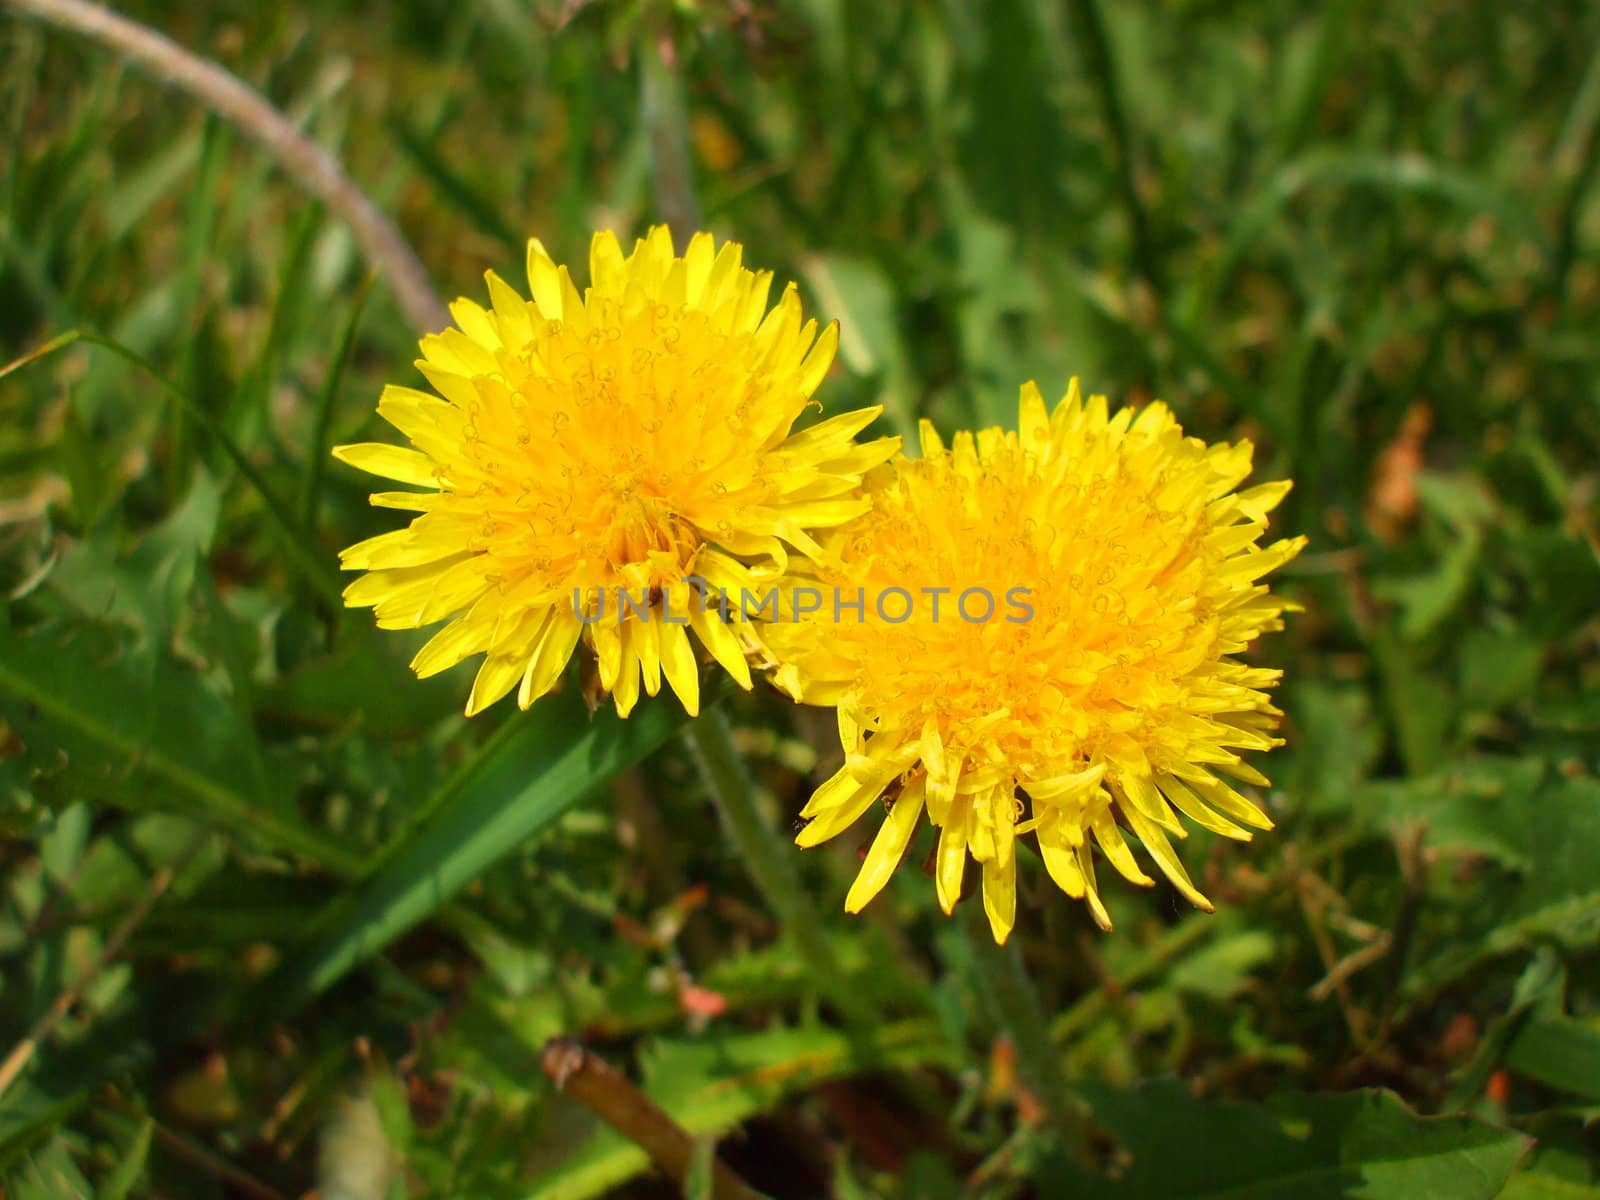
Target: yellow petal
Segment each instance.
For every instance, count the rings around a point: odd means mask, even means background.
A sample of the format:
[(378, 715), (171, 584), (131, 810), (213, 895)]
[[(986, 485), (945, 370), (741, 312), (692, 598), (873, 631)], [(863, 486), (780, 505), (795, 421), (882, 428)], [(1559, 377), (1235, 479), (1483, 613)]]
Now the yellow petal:
[(686, 281), (685, 288), (686, 304), (699, 307), (704, 301), (706, 296), (706, 286), (711, 275), (715, 260), (715, 239), (709, 232), (697, 232), (690, 240), (684, 256)]
[(1019, 409), (1019, 436), (1025, 449), (1038, 451), (1048, 446), (1050, 437), (1049, 420), (1045, 402), (1036, 382), (1030, 381), (1022, 385)]
[(744, 690), (750, 690), (753, 685), (748, 662), (737, 635), (713, 607), (701, 612), (698, 607), (692, 607), (689, 614), (690, 626), (718, 664), (722, 666)]
[(424, 512), (435, 510), (445, 498), (440, 492), (380, 492), (369, 494), (369, 504), (376, 507)]
[(1055, 883), (1070, 897), (1081, 900), (1085, 894), (1085, 881), (1079, 868), (1076, 852), (1070, 847), (1040, 837), (1040, 849), (1048, 872)]
[(971, 801), (966, 797), (957, 795), (942, 826), (936, 857), (936, 889), (939, 902), (944, 912), (949, 915), (960, 898), (967, 856), (968, 838), (968, 820)]
[(1087, 792), (1099, 784), (1105, 775), (1106, 767), (1104, 763), (1099, 763), (1084, 770), (1051, 777), (1047, 779), (1026, 780), (1021, 785), (1032, 800), (1062, 803), (1068, 798)]
[(863, 785), (863, 781), (854, 775), (848, 761), (815, 790), (799, 814), (803, 819), (810, 819), (834, 808), (851, 803)]
[(617, 712), (620, 717), (626, 718), (636, 704), (640, 690), (640, 672), (636, 644), (637, 622), (625, 622), (618, 627), (619, 656), (616, 680), (610, 689)]
[(490, 655), (479, 669), (466, 705), (465, 716), (472, 717), (509, 693), (517, 684), (524, 670), (524, 660), (521, 656), (501, 655)]
[(699, 711), (699, 677), (698, 666), (685, 627), (680, 625), (663, 623), (658, 627), (662, 669), (670, 686), (682, 703), (689, 716), (697, 716)]
[(626, 281), (626, 272), (624, 256), (615, 234), (609, 230), (594, 233), (591, 243), (590, 252), (590, 284), (596, 291), (608, 294), (620, 294)]
[(1253, 834), (1219, 815), (1208, 806), (1183, 782), (1171, 776), (1158, 778), (1158, 784), (1162, 792), (1178, 811), (1200, 826), (1222, 836), (1241, 841), (1251, 841)]
[(428, 678), (454, 666), (470, 656), (487, 650), (490, 632), (490, 624), (464, 616), (449, 623), (431, 637), (412, 659), (410, 666), (419, 678)]
[(527, 273), (531, 294), (542, 318), (546, 320), (560, 320), (563, 315), (561, 282), (558, 268), (538, 239), (529, 239), (527, 251)]
[(380, 443), (360, 443), (335, 447), (332, 453), (338, 460), (365, 472), (395, 481), (427, 487), (437, 487), (439, 483), (438, 468), (432, 459), (414, 450)]
[(1100, 896), (1095, 877), (1092, 852), (1087, 841), (1077, 847), (1076, 855), (1079, 870), (1084, 882), (1085, 900), (1090, 910), (1092, 919), (1103, 932), (1111, 932), (1113, 927), (1112, 922)]
[(489, 350), (499, 349), (502, 344), (498, 330), (486, 311), (480, 305), (466, 298), (459, 298), (449, 306), (451, 314), (460, 330), (477, 345)]
[(621, 664), (623, 645), (621, 630), (614, 620), (603, 618), (589, 626), (591, 641), (594, 648), (600, 685), (609, 692), (616, 687)]
[(808, 353), (800, 367), (799, 390), (802, 395), (810, 396), (825, 378), (833, 362), (839, 343), (839, 326), (837, 320), (829, 323)]
[(996, 943), (1003, 945), (1014, 927), (1016, 907), (1016, 890), (1015, 859), (1002, 866), (998, 860), (983, 862), (982, 888), (984, 905)]
[(1239, 493), (1234, 499), (1240, 510), (1252, 521), (1261, 521), (1285, 498), (1292, 488), (1292, 481), (1284, 480), (1259, 485)]
[(1214, 912), (1214, 905), (1195, 887), (1162, 830), (1135, 808), (1127, 807), (1122, 810), (1131, 827), (1166, 876), (1191, 903), (1205, 912)]
[(1122, 805), (1123, 810), (1135, 809), (1152, 822), (1182, 837), (1186, 835), (1182, 827), (1157, 789), (1151, 776), (1129, 771), (1115, 772), (1110, 783), (1128, 802)]
[(1127, 880), (1141, 886), (1154, 886), (1154, 881), (1140, 869), (1108, 810), (1102, 808), (1091, 821), (1091, 829), (1107, 858)]
[(842, 832), (862, 816), (884, 791), (887, 781), (857, 782), (845, 801), (823, 810), (801, 830), (795, 839), (797, 845), (809, 848), (828, 840)]
[(637, 653), (645, 690), (652, 697), (658, 694), (661, 682), (661, 653), (658, 626), (654, 619), (630, 619), (626, 623), (630, 628), (630, 639)]
[(904, 789), (881, 824), (859, 873), (848, 893), (845, 902), (846, 912), (858, 913), (882, 890), (897, 867), (915, 831), (924, 806), (922, 782), (919, 777)]
[(527, 301), (492, 270), (486, 273), (486, 281), (502, 340), (508, 347), (519, 347), (527, 345), (532, 339), (532, 319)]
[(548, 693), (558, 680), (569, 662), (583, 627), (569, 612), (557, 608), (549, 617), (521, 681), (518, 697), (518, 706), (525, 710), (536, 700)]
[(1209, 804), (1228, 817), (1259, 830), (1268, 831), (1274, 828), (1274, 823), (1262, 810), (1235, 790), (1216, 778), (1199, 772), (1186, 777), (1187, 782)]

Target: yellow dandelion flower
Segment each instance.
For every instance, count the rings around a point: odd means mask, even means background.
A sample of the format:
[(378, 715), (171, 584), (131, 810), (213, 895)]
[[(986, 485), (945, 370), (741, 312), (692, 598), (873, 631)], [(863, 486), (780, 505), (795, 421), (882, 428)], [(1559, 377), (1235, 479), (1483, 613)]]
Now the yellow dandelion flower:
[(1244, 664), (1235, 657), (1291, 607), (1258, 580), (1299, 552), (1304, 538), (1257, 545), (1288, 481), (1234, 491), (1252, 468), (1250, 443), (1208, 445), (1184, 434), (1164, 404), (1109, 414), (1104, 396), (1082, 402), (1076, 381), (1052, 415), (1032, 383), (1022, 388), (1020, 432), (959, 433), (948, 450), (925, 422), (921, 460), (899, 460), (868, 477), (873, 511), (830, 537), (806, 584), (816, 592), (792, 606), (814, 614), (768, 632), (779, 685), (804, 702), (836, 705), (846, 762), (805, 805), (799, 845), (813, 846), (842, 833), (883, 797), (889, 807), (845, 904), (857, 912), (886, 885), (924, 813), (940, 831), (934, 861), (938, 899), (948, 914), (960, 897), (968, 854), (981, 864), (983, 900), (996, 940), (1004, 942), (1015, 922), (1017, 838), (1033, 833), (1050, 877), (1108, 930), (1111, 923), (1097, 890), (1094, 846), (1127, 880), (1150, 886), (1124, 835), (1128, 830), (1188, 900), (1209, 911), (1169, 841), (1187, 835), (1177, 816), (1237, 840), (1272, 823), (1227, 780), (1267, 783), (1237, 752), (1270, 749), (1279, 713), (1266, 698), (1280, 671)]
[(805, 320), (792, 283), (769, 312), (770, 273), (744, 269), (741, 245), (698, 234), (678, 258), (666, 227), (656, 227), (625, 256), (613, 233), (597, 233), (590, 248), (590, 285), (582, 295), (536, 239), (527, 248), (530, 302), (490, 271), (490, 309), (461, 298), (450, 308), (457, 326), (421, 339), (420, 369), (439, 396), (395, 385), (384, 389), (377, 411), (409, 439), (412, 448), (370, 443), (339, 447), (334, 454), (358, 469), (425, 490), (376, 492), (372, 504), (420, 513), (407, 525), (345, 549), (342, 567), (367, 572), (344, 592), (348, 606), (371, 607), (383, 628), (415, 628), (448, 620), (411, 662), (423, 678), (483, 653), (466, 708), (469, 717), (515, 689), (522, 708), (553, 688), (581, 640), (596, 652), (599, 682), (625, 717), (643, 690), (654, 696), (664, 677), (691, 715), (698, 709), (698, 662), (690, 634), (746, 689), (752, 637), (704, 601), (714, 588), (746, 589), (787, 562), (788, 548), (815, 552), (813, 534), (864, 512), (860, 477), (895, 452), (897, 438), (857, 445), (854, 438), (881, 410), (872, 408), (835, 416), (792, 435), (791, 429), (832, 364), (838, 327)]

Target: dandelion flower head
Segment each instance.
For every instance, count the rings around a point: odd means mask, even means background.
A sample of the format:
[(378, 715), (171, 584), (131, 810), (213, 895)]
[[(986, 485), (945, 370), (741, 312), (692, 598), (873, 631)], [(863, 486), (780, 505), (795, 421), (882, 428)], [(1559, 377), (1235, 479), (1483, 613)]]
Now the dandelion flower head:
[(805, 702), (835, 705), (846, 762), (804, 806), (800, 845), (815, 845), (842, 833), (881, 801), (888, 808), (845, 905), (856, 912), (882, 888), (904, 854), (924, 812), (939, 832), (933, 863), (938, 898), (947, 914), (960, 897), (968, 856), (981, 865), (983, 901), (996, 940), (1005, 941), (1015, 922), (1018, 840), (1032, 834), (1051, 879), (1110, 929), (1096, 879), (1097, 854), (1134, 884), (1152, 885), (1125, 836), (1130, 831), (1154, 863), (1191, 902), (1210, 911), (1171, 846), (1187, 834), (1180, 818), (1237, 840), (1272, 824), (1230, 781), (1267, 784), (1239, 752), (1269, 750), (1279, 716), (1266, 694), (1281, 672), (1236, 658), (1261, 633), (1279, 628), (1287, 603), (1259, 581), (1299, 551), (1303, 538), (1259, 544), (1287, 481), (1235, 491), (1252, 469), (1249, 442), (1210, 445), (1184, 434), (1164, 404), (1109, 413), (1104, 396), (1082, 401), (1076, 382), (1051, 415), (1034, 384), (1022, 388), (1019, 432), (959, 433), (948, 449), (925, 422), (921, 459), (897, 459), (868, 478), (872, 512), (831, 536), (811, 581), (828, 600), (816, 614), (769, 631), (778, 685)]
[(769, 311), (770, 272), (745, 269), (740, 245), (697, 234), (680, 258), (665, 227), (656, 227), (626, 255), (609, 231), (592, 238), (589, 286), (582, 294), (536, 239), (528, 247), (529, 301), (491, 271), (487, 277), (491, 308), (463, 298), (450, 307), (456, 326), (422, 339), (419, 369), (438, 394), (391, 385), (382, 393), (377, 412), (409, 439), (409, 448), (375, 442), (339, 447), (336, 456), (363, 471), (424, 490), (376, 492), (372, 504), (419, 513), (408, 525), (349, 547), (341, 565), (366, 572), (344, 594), (349, 606), (372, 607), (382, 628), (415, 628), (446, 621), (411, 663), (421, 677), (482, 654), (465, 711), (472, 716), (514, 689), (523, 708), (555, 686), (581, 639), (595, 651), (599, 682), (625, 717), (643, 691), (656, 695), (663, 677), (692, 715), (699, 705), (697, 642), (746, 689), (752, 634), (703, 601), (710, 589), (750, 587), (786, 562), (790, 549), (816, 552), (813, 534), (861, 514), (860, 477), (895, 451), (897, 440), (854, 441), (880, 410), (860, 409), (790, 432), (835, 357), (838, 327), (805, 320), (792, 283)]

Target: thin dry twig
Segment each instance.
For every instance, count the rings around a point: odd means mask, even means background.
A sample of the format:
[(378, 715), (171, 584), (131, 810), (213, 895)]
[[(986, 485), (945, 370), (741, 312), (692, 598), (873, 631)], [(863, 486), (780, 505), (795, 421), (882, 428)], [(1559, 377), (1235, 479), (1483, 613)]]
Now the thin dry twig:
[(1341, 987), (1352, 977), (1366, 967), (1383, 960), (1390, 954), (1392, 941), (1389, 931), (1380, 931), (1372, 942), (1348, 954), (1329, 969), (1322, 979), (1308, 989), (1308, 997), (1319, 1003), (1325, 1001), (1336, 989)]
[(166, 1149), (229, 1184), (238, 1192), (257, 1200), (289, 1200), (283, 1193), (250, 1175), (201, 1145), (157, 1123), (154, 1128), (155, 1137)]
[(254, 137), (296, 181), (347, 224), (366, 257), (387, 280), (405, 316), (419, 332), (440, 331), (452, 322), (422, 263), (396, 227), (350, 179), (333, 156), (303, 134), (256, 91), (215, 62), (197, 56), (164, 35), (88, 0), (10, 0), (11, 6), (59, 28), (79, 33), (120, 53), (200, 101), (220, 117)]
[(1365, 1015), (1356, 1005), (1349, 984), (1349, 969), (1341, 969), (1339, 956), (1325, 925), (1326, 912), (1343, 901), (1330, 901), (1329, 897), (1338, 895), (1312, 872), (1302, 867), (1295, 847), (1291, 845), (1285, 852), (1287, 875), (1318, 954), (1331, 990), (1337, 1000), (1354, 1044), (1364, 1048), (1368, 1045)]
[[(686, 1180), (694, 1154), (696, 1140), (653, 1101), (603, 1059), (571, 1038), (554, 1038), (546, 1043), (541, 1056), (541, 1068), (556, 1086), (645, 1151), (658, 1168), (680, 1184)], [(763, 1200), (719, 1159), (713, 1159), (712, 1191), (714, 1200)]]

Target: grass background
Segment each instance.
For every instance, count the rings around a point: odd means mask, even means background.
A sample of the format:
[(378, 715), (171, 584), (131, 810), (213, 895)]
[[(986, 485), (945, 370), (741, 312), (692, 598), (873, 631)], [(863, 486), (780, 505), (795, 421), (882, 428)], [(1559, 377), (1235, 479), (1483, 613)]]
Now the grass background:
[[(1588, 3), (1306, 2), (680, 3), (669, 16), (705, 219), (847, 326), (828, 408), (883, 401), (886, 431), (1009, 423), (1022, 379), (1059, 395), (1071, 375), (1130, 403), (1160, 395), (1196, 435), (1257, 441), (1258, 477), (1297, 480), (1274, 528), (1312, 538), (1281, 584), (1307, 609), (1258, 653), (1286, 667), (1287, 746), (1266, 759), (1277, 831), (1241, 848), (1194, 833), (1184, 855), (1220, 912), (1195, 915), (1168, 889), (1108, 888), (1112, 936), (1026, 865), (1014, 953), (997, 955), (938, 913), (930, 881), (909, 866), (861, 919), (839, 911), (862, 835), (784, 860), (817, 899), (815, 921), (775, 915), (695, 777), (670, 702), (591, 724), (574, 694), (461, 719), (471, 667), (419, 684), (404, 666), (422, 635), (382, 634), (337, 606), (336, 549), (392, 525), (325, 445), (383, 433), (371, 412), (383, 381), (413, 382), (414, 336), (343, 230), (236, 133), (101, 49), (0, 12), (0, 361), (75, 329), (106, 336), (147, 363), (81, 342), (0, 378), (0, 858), (0, 1038), (9, 1049), (89, 970), (128, 913), (150, 905), (0, 1099), (5, 1196), (654, 1197), (678, 1192), (543, 1080), (537, 1054), (549, 1035), (577, 1034), (643, 1082), (692, 1133), (722, 1134), (722, 1156), (772, 1197), (1338, 1196), (1600, 1198), (1594, 1119), (1600, 1111), (1600, 623), (1600, 201), (1600, 10)], [(254, 83), (327, 147), (397, 220), (447, 293), (479, 296), (486, 267), (515, 278), (527, 234), (580, 262), (593, 227), (640, 232), (655, 211), (636, 50), (646, 15), (629, 3), (346, 3), (127, 8)], [(771, 828), (784, 831), (829, 755), (827, 731), (760, 692), (723, 702)], [(804, 967), (807, 934), (823, 938), (865, 1020), (842, 1021), (838, 986)], [(687, 1192), (713, 1194), (701, 1160)]]

